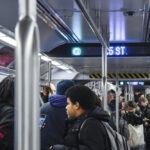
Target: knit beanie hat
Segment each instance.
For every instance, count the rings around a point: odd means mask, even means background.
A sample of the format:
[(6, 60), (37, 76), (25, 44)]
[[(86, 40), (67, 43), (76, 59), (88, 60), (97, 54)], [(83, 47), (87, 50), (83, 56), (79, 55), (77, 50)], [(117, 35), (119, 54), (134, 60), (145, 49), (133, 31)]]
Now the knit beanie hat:
[(71, 80), (61, 80), (57, 85), (56, 94), (63, 95), (65, 95), (66, 90), (71, 87), (75, 85), (74, 84)]

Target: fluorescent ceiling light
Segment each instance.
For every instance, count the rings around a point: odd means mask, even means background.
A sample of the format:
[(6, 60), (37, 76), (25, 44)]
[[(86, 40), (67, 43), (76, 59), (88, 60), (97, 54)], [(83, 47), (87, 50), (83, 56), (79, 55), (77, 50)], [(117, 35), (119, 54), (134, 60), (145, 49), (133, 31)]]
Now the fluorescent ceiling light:
[(56, 61), (52, 61), (52, 64), (57, 66), (61, 66), (61, 64), (60, 63)]
[(66, 72), (71, 73), (73, 72), (70, 70), (66, 70)]
[(60, 66), (56, 66), (64, 70), (68, 70), (69, 68), (65, 66), (61, 65)]
[(40, 58), (45, 61), (51, 61), (51, 63), (59, 68), (64, 70), (68, 70), (69, 68), (68, 67), (64, 65), (59, 62), (53, 60), (46, 56), (43, 56), (43, 55), (39, 53), (38, 55), (42, 57)]
[(38, 53), (38, 56), (42, 56), (42, 54), (40, 53)]
[(0, 40), (15, 47), (16, 47), (16, 40), (12, 38), (1, 32), (0, 33)]
[(51, 59), (45, 56), (41, 56), (41, 59), (45, 61), (53, 61)]

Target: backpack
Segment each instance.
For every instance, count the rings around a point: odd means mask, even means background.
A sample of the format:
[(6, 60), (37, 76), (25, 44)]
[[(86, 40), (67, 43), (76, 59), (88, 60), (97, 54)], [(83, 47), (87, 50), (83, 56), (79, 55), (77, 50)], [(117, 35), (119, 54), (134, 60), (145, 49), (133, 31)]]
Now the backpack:
[[(125, 137), (120, 134), (111, 128), (109, 124), (108, 123), (103, 121), (99, 121), (103, 126), (105, 129), (107, 133), (111, 147), (110, 149), (113, 150), (130, 150), (129, 146)], [(80, 132), (83, 128), (85, 124), (88, 120), (92, 119), (94, 118), (90, 117), (86, 119), (85, 119), (81, 125), (80, 128), (78, 136), (80, 140)]]
[[(130, 135), (127, 121), (125, 120), (121, 117), (119, 117), (119, 133), (124, 136), (128, 141), (129, 139)], [(114, 112), (113, 114), (112, 112), (111, 117), (115, 125), (116, 120), (116, 116)]]

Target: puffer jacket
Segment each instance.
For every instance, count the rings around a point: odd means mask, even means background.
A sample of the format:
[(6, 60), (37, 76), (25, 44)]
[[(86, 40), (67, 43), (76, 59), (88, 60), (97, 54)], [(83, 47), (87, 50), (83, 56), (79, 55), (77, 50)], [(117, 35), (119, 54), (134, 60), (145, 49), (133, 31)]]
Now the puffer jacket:
[[(99, 122), (102, 121), (109, 122), (110, 117), (109, 116), (103, 109), (97, 106), (92, 111), (84, 113), (78, 117), (76, 118), (67, 120), (65, 136), (64, 140), (64, 145), (55, 145), (51, 148), (54, 150), (101, 150), (108, 150), (110, 149), (110, 145), (108, 137), (105, 129), (101, 123)], [(84, 125), (84, 126), (80, 132), (80, 127), (83, 122), (88, 118), (91, 118), (92, 116), (92, 119), (88, 119)]]
[(141, 111), (137, 111), (135, 112), (129, 112), (124, 115), (123, 116), (123, 120), (124, 118), (127, 122), (127, 123), (132, 125), (135, 126), (143, 124), (143, 119)]
[(1, 106), (0, 104), (0, 149), (3, 150), (13, 150), (14, 148), (14, 107), (12, 106), (2, 104)]

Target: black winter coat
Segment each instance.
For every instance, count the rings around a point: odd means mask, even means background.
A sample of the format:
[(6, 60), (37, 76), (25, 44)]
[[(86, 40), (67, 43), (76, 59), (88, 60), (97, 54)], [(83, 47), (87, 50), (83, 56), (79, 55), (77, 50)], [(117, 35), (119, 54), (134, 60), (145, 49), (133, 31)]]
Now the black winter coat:
[[(53, 150), (101, 150), (109, 150), (110, 148), (109, 144), (110, 145), (105, 128), (103, 126), (100, 122), (100, 121), (104, 121), (108, 122), (110, 118), (108, 114), (99, 107), (97, 107), (91, 112), (85, 113), (78, 117), (67, 121), (67, 129), (65, 133), (64, 145), (55, 145), (53, 146)], [(80, 131), (80, 128), (81, 124), (83, 123), (85, 119), (90, 118), (88, 117), (92, 117), (92, 119), (87, 120), (84, 126)]]
[(135, 124), (135, 126), (143, 124), (143, 119), (141, 111), (137, 111), (135, 112), (129, 112), (124, 115), (123, 114), (123, 119), (125, 119), (126, 120), (128, 124), (130, 124), (134, 126)]
[(6, 105), (0, 105), (0, 150), (13, 150), (14, 148), (14, 107)]

